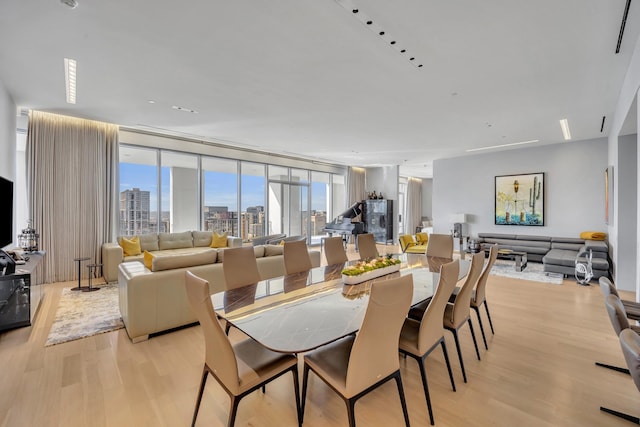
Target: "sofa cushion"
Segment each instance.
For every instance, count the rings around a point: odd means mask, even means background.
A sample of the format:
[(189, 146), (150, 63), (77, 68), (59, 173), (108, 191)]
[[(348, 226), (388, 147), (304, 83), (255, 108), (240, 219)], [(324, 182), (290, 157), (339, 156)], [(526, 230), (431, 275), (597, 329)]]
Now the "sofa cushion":
[(562, 249), (575, 251), (579, 251), (584, 245), (581, 243), (570, 243), (556, 242), (552, 242), (551, 246), (553, 250), (554, 249)]
[(266, 257), (279, 255), (283, 255), (283, 245), (264, 245), (264, 256)]
[(151, 271), (158, 271), (202, 265), (215, 263), (217, 259), (217, 251), (212, 249), (212, 250), (193, 253), (176, 254), (168, 255), (157, 255), (153, 257)]
[(518, 235), (512, 234), (491, 233), (479, 233), (477, 237), (481, 238), (506, 239), (516, 239)]
[(513, 245), (509, 246), (509, 249), (519, 252), (525, 252), (529, 254), (538, 254), (542, 255), (546, 254), (549, 250), (549, 247), (543, 247), (529, 246), (524, 244), (524, 241), (522, 245)]
[(608, 245), (606, 242), (602, 241), (586, 240), (584, 244), (586, 251), (591, 250), (594, 252), (602, 252), (607, 253), (608, 251)]
[(558, 249), (551, 249), (543, 258), (543, 264), (549, 264), (560, 265), (574, 267), (577, 254), (577, 252), (572, 250)]
[(227, 236), (228, 238), (227, 232), (226, 232), (222, 234), (218, 234), (217, 232), (213, 232), (210, 247), (215, 248), (222, 248), (227, 247)]
[(139, 235), (140, 241), (141, 250), (143, 251), (147, 250), (148, 251), (156, 251), (160, 249), (158, 243), (158, 234), (154, 233), (149, 234)]
[(419, 232), (415, 235), (417, 243), (421, 245), (426, 245), (428, 241), (428, 233), (424, 232)]
[(120, 239), (119, 243), (123, 250), (123, 256), (135, 256), (141, 254), (141, 248), (140, 241), (138, 236), (134, 236), (130, 238), (124, 237)]
[(186, 232), (176, 233), (160, 233), (158, 236), (158, 242), (160, 251), (161, 250), (183, 248), (188, 248), (193, 247), (193, 240), (191, 230)]
[(257, 245), (259, 246), (254, 246), (254, 253), (256, 258), (260, 258), (264, 257), (265, 251), (264, 245)]
[(516, 239), (519, 240), (537, 241), (548, 242), (552, 240), (552, 238), (548, 236), (528, 235), (516, 235)]
[(211, 245), (212, 237), (213, 235), (211, 231), (192, 231), (193, 243), (193, 247), (208, 247)]

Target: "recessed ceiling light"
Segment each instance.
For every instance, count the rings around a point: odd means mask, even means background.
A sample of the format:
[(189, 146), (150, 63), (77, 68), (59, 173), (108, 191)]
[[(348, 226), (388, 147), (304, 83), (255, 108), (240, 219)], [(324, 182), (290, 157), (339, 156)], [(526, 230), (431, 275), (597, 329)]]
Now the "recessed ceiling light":
[(155, 104), (155, 101), (153, 100), (148, 100), (147, 102), (150, 104)]
[(75, 60), (67, 58), (64, 58), (65, 76), (66, 100), (67, 103), (74, 104), (76, 103), (76, 79), (77, 65)]
[(565, 140), (569, 140), (571, 139), (571, 135), (569, 127), (568, 121), (567, 118), (559, 120), (560, 124), (562, 130), (563, 136)]
[(512, 143), (497, 145), (492, 146), (475, 148), (471, 149), (467, 149), (466, 152), (470, 152), (486, 150), (505, 147), (521, 145), (529, 144), (539, 142), (539, 140), (528, 140), (530, 141), (525, 141)]
[(172, 106), (172, 109), (180, 111), (187, 112), (195, 114), (198, 114), (198, 111), (191, 109), (179, 106), (174, 106), (176, 105)]

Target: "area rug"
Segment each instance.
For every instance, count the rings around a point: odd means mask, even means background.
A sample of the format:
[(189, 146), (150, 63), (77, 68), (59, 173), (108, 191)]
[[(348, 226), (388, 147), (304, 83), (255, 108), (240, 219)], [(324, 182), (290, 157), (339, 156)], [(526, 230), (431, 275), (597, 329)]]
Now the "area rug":
[(514, 261), (497, 259), (492, 267), (491, 274), (501, 276), (524, 280), (534, 281), (561, 285), (563, 282), (563, 275), (555, 273), (545, 273), (543, 270), (543, 263), (528, 262), (527, 267), (521, 272), (515, 270), (515, 265)]
[(109, 285), (99, 285), (100, 291), (88, 292), (71, 291), (69, 287), (63, 289), (55, 318), (48, 336), (45, 346), (50, 346), (123, 328), (124, 326), (118, 306), (118, 289), (117, 284)]

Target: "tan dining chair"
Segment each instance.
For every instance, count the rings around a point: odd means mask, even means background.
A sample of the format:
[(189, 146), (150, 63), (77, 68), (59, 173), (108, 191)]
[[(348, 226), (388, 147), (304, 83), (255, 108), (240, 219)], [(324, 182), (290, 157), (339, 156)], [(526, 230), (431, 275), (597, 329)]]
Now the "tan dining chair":
[[(255, 285), (261, 281), (253, 246), (244, 246), (242, 247), (224, 249), (223, 268), (223, 272), (225, 279), (225, 295), (230, 292), (232, 293), (236, 289), (251, 285)], [(225, 332), (228, 334), (231, 325), (226, 321)]]
[(361, 260), (366, 260), (376, 258), (379, 256), (376, 245), (374, 235), (370, 233), (365, 233), (363, 234), (358, 234), (356, 238), (359, 255)]
[(357, 400), (388, 380), (395, 379), (399, 393), (406, 426), (410, 426), (399, 367), (398, 350), (399, 334), (411, 302), (413, 291), (413, 275), (407, 275), (392, 279), (375, 281), (371, 287), (371, 291), (362, 326), (357, 334), (348, 336), (304, 355), (304, 363), (301, 412), (303, 421), (309, 371), (312, 371), (345, 400), (350, 427), (355, 427), (354, 407)]
[(349, 261), (344, 248), (344, 242), (341, 236), (334, 237), (330, 237), (324, 238), (324, 249), (327, 265), (339, 264)]
[(446, 304), (457, 282), (459, 271), (459, 261), (456, 260), (442, 266), (436, 290), (420, 321), (409, 318), (405, 320), (400, 336), (399, 348), (400, 352), (415, 359), (419, 366), (431, 425), (435, 424), (428, 386), (425, 364), (426, 357), (440, 345), (442, 349), (453, 391), (456, 391), (455, 384), (446, 346), (442, 321)]
[(239, 402), (246, 395), (262, 387), (267, 383), (290, 371), (293, 375), (298, 425), (301, 425), (301, 420), (300, 404), (298, 392), (299, 382), (298, 378), (297, 357), (292, 354), (277, 353), (269, 350), (252, 339), (248, 339), (232, 344), (224, 333), (216, 317), (211, 300), (208, 282), (187, 271), (185, 275), (185, 283), (187, 295), (190, 305), (197, 317), (203, 331), (205, 343), (205, 360), (191, 426), (195, 425), (208, 375), (213, 376), (230, 397), (230, 408), (228, 422), (229, 427), (234, 426)]
[[(605, 297), (605, 306), (612, 326), (617, 336), (619, 336), (622, 331), (629, 328), (640, 334), (640, 327), (634, 325), (630, 325), (626, 311), (624, 306), (619, 298), (616, 294), (607, 294)], [(596, 366), (602, 367), (619, 372), (630, 374), (629, 370), (625, 368), (600, 362), (595, 362)]]
[(432, 257), (443, 258), (451, 260), (453, 259), (453, 239), (452, 235), (446, 234), (435, 234), (431, 233), (429, 237), (427, 244), (426, 253), (427, 257)]
[(292, 274), (311, 270), (312, 264), (308, 251), (306, 241), (302, 240), (290, 241), (284, 243), (283, 253), (284, 257), (285, 274)]
[(602, 292), (605, 298), (608, 294), (613, 294), (619, 297), (623, 305), (628, 318), (634, 320), (640, 320), (640, 303), (630, 300), (626, 300), (622, 299), (618, 293), (616, 286), (606, 277), (603, 276), (599, 278), (599, 282)]
[(458, 335), (459, 330), (465, 323), (469, 325), (478, 360), (481, 360), (473, 326), (470, 315), (470, 303), (473, 290), (480, 276), (484, 262), (484, 253), (476, 253), (471, 258), (471, 266), (464, 282), (456, 298), (454, 303), (446, 303), (443, 321), (443, 326), (453, 334), (460, 363), (464, 382), (467, 382), (466, 372), (464, 366), (463, 358)]

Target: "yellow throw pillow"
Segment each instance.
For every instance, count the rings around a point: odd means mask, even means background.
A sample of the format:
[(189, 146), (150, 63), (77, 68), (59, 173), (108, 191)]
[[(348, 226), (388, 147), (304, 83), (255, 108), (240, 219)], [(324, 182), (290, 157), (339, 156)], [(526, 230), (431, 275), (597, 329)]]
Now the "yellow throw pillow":
[(222, 248), (227, 247), (227, 234), (226, 232), (222, 234), (221, 235), (216, 232), (213, 232), (212, 240), (210, 246), (212, 248)]
[(154, 257), (155, 256), (151, 253), (145, 250), (143, 254), (144, 258), (144, 266), (150, 270), (152, 270), (152, 265)]
[(284, 240), (281, 240), (279, 244), (280, 246), (284, 246), (285, 242)]
[(423, 245), (427, 244), (428, 240), (428, 234), (423, 232), (418, 232), (420, 233), (416, 233), (416, 239), (419, 245)]
[(606, 240), (607, 234), (603, 232), (587, 231), (580, 233), (580, 238), (586, 240), (598, 240), (602, 241)]
[(139, 238), (138, 236), (135, 236), (130, 239), (123, 237), (121, 238), (120, 245), (123, 249), (123, 254), (125, 257), (139, 255), (142, 253)]

